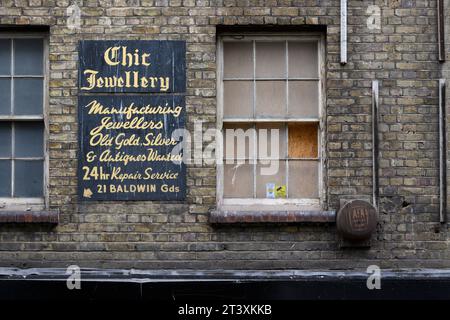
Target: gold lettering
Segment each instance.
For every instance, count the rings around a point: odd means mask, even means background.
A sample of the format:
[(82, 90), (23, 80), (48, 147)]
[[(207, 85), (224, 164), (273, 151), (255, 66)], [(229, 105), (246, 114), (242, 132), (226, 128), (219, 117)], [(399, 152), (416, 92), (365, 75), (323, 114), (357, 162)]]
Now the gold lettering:
[(87, 104), (84, 108), (90, 108), (88, 114), (111, 115), (125, 115), (127, 120), (130, 120), (133, 116), (138, 115), (153, 115), (157, 114), (166, 115), (172, 115), (175, 117), (179, 117), (183, 109), (181, 106), (177, 106), (173, 107), (167, 104), (167, 102), (165, 106), (157, 105), (159, 106), (144, 105), (146, 106), (136, 106), (133, 101), (129, 106), (122, 106), (118, 107), (114, 106), (110, 107), (106, 107), (96, 100), (93, 100)]
[(111, 66), (115, 66), (119, 64), (120, 63), (118, 60), (118, 52), (120, 49), (120, 47), (111, 47), (107, 49), (106, 50), (104, 54), (104, 59), (107, 64)]
[[(116, 46), (114, 47), (110, 47), (106, 49), (104, 55), (104, 59), (107, 64), (111, 66), (116, 66), (120, 64), (125, 67), (137, 66), (142, 65), (146, 66), (150, 66), (150, 62), (146, 59), (150, 57), (150, 53), (140, 53), (139, 49), (135, 49), (133, 53), (128, 52), (128, 46)], [(121, 49), (121, 61), (119, 61), (119, 52)]]
[(161, 77), (159, 78), (160, 80), (160, 87), (161, 91), (167, 91), (169, 88), (169, 77), (164, 77), (166, 78)]
[(154, 161), (169, 162), (181, 162), (183, 157), (182, 154), (165, 154), (161, 155), (157, 150), (149, 149), (148, 154), (130, 155), (120, 150), (117, 154), (112, 154), (109, 148), (100, 154), (99, 161), (104, 162), (121, 163), (126, 166), (131, 162), (150, 162)]
[(112, 117), (103, 117), (101, 121), (99, 126), (93, 128), (90, 132), (91, 135), (94, 135), (100, 132), (104, 129), (109, 130), (128, 129), (149, 130), (158, 129), (162, 129), (164, 125), (163, 121), (155, 122), (151, 120), (147, 122), (144, 117), (135, 117), (130, 121), (112, 121)]
[(140, 184), (136, 185), (109, 185), (109, 189), (110, 193), (130, 193), (141, 192), (141, 193), (145, 192), (147, 193), (156, 192), (156, 185), (152, 184)]
[(99, 71), (87, 69), (82, 73), (86, 76), (85, 78), (88, 85), (80, 88), (83, 90), (91, 90), (95, 88), (132, 88), (149, 88), (158, 89), (165, 92), (169, 90), (170, 86), (170, 77), (141, 77), (139, 71), (124, 71), (124, 77), (118, 76), (106, 76), (104, 77), (98, 76)]
[(96, 76), (98, 73), (98, 71), (88, 69), (84, 71), (84, 75), (87, 75), (86, 80), (89, 86), (87, 87), (81, 87), (81, 90), (91, 90), (96, 87)]
[(143, 53), (142, 56), (142, 65), (146, 66), (150, 66), (150, 64), (146, 59), (150, 57), (150, 54), (146, 53)]
[(154, 170), (151, 168), (147, 168), (145, 171), (145, 175), (143, 179), (146, 180), (151, 180), (155, 179), (160, 180), (174, 180), (178, 179), (179, 173), (177, 172), (168, 171), (159, 173), (158, 172), (154, 173), (152, 171)]

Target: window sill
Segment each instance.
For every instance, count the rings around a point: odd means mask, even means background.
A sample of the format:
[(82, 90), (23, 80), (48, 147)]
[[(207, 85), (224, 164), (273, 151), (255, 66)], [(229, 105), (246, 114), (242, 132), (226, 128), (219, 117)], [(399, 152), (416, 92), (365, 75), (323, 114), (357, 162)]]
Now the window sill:
[(234, 211), (214, 210), (210, 212), (210, 223), (215, 224), (230, 224), (253, 223), (334, 223), (336, 212), (333, 210), (328, 211), (320, 210), (303, 210), (281, 211)]
[(37, 223), (48, 224), (59, 224), (59, 215), (58, 211), (50, 211), (47, 210), (43, 211), (0, 211), (0, 224), (7, 223), (27, 223), (33, 224)]

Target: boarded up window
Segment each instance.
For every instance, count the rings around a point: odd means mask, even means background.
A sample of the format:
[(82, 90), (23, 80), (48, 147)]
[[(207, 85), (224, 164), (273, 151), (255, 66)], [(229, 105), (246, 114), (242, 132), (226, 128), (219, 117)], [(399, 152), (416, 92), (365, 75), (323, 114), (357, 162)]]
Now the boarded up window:
[(223, 38), (222, 67), (222, 81), (223, 131), (224, 135), (223, 146), (224, 165), (223, 194), (224, 198), (293, 198), (319, 198), (320, 155), (319, 105), (320, 99), (319, 40), (304, 39), (300, 37), (277, 37), (240, 36)]

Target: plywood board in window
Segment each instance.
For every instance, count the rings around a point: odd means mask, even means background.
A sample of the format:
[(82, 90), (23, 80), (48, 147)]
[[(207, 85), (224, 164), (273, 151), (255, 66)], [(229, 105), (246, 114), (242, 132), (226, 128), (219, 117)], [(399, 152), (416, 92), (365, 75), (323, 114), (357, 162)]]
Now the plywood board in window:
[(289, 145), (288, 150), (290, 158), (318, 158), (318, 123), (300, 123), (298, 124), (293, 124), (289, 125), (288, 135)]

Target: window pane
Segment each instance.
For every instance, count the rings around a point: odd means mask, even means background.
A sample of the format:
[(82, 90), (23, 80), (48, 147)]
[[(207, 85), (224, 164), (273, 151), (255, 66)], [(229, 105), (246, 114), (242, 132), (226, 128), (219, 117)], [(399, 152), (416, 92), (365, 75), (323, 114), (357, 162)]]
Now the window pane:
[(289, 158), (318, 158), (318, 123), (302, 123), (300, 124), (293, 124), (289, 125)]
[(300, 78), (314, 78), (318, 77), (318, 53), (317, 42), (291, 42), (291, 40), (288, 44), (289, 58), (289, 77), (291, 78), (295, 77)]
[(0, 157), (11, 157), (11, 145), (12, 141), (11, 136), (11, 123), (9, 122), (0, 122)]
[(11, 113), (11, 80), (9, 79), (0, 79), (0, 115), (10, 115)]
[(232, 124), (226, 123), (228, 124), (224, 124), (223, 135), (223, 141), (224, 159), (235, 159), (254, 159), (254, 151), (256, 147), (255, 142), (255, 131), (252, 124)]
[(224, 42), (224, 47), (223, 51), (224, 57), (224, 70), (223, 70), (225, 78), (253, 78), (253, 42)]
[(15, 163), (15, 197), (43, 197), (43, 161), (28, 161), (17, 160)]
[(224, 198), (253, 198), (253, 165), (248, 163), (235, 163), (233, 164), (224, 164)]
[(261, 123), (256, 125), (258, 136), (258, 159), (266, 159), (268, 158), (275, 159), (285, 158), (287, 154), (286, 149), (286, 129), (284, 123)]
[(43, 75), (43, 39), (15, 39), (14, 42), (14, 75)]
[[(268, 160), (264, 161), (261, 161), (257, 164), (256, 169), (256, 198), (286, 198), (286, 191), (283, 192), (283, 188), (286, 190), (286, 166), (285, 161), (273, 160)], [(274, 196), (271, 196), (270, 190), (273, 189), (274, 191)], [(267, 194), (269, 191), (269, 195)]]
[(1, 39), (0, 42), (0, 75), (10, 75), (11, 73), (11, 40), (9, 39)]
[(319, 161), (290, 160), (289, 163), (289, 189), (288, 187), (289, 198), (319, 198), (318, 189)]
[(19, 115), (43, 115), (43, 79), (14, 79), (14, 97), (15, 101), (14, 106), (14, 114)]
[(289, 81), (289, 117), (308, 118), (318, 118), (319, 112), (319, 98), (318, 81)]
[(9, 160), (0, 160), (0, 197), (11, 197), (11, 161)]
[(256, 84), (256, 117), (284, 117), (286, 114), (286, 81), (258, 81)]
[(286, 46), (285, 42), (256, 42), (256, 78), (272, 78), (276, 77), (278, 78), (282, 78), (286, 77)]
[(41, 122), (25, 122), (21, 123), (15, 123), (15, 157), (43, 157), (43, 148), (44, 124)]
[(238, 117), (249, 118), (253, 117), (253, 81), (224, 81), (224, 117)]

